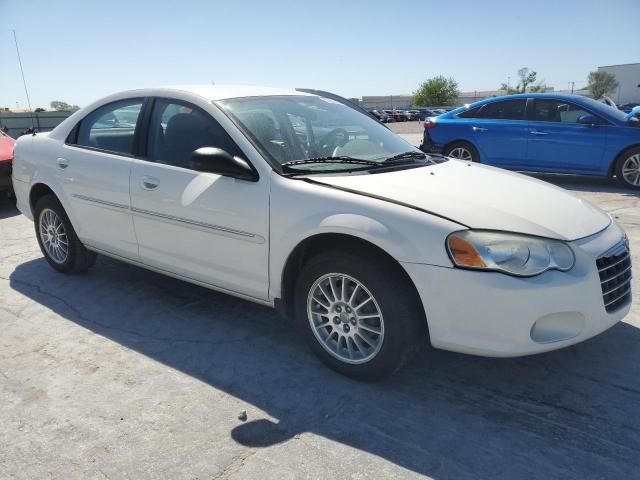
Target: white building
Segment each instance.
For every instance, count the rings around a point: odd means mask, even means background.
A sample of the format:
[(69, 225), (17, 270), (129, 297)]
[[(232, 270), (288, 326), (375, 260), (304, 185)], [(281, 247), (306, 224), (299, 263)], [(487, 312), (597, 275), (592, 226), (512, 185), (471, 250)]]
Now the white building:
[(640, 63), (634, 63), (632, 64), (624, 64), (598, 67), (598, 71), (603, 70), (614, 74), (619, 85), (616, 91), (610, 97), (619, 105), (629, 103), (640, 103)]

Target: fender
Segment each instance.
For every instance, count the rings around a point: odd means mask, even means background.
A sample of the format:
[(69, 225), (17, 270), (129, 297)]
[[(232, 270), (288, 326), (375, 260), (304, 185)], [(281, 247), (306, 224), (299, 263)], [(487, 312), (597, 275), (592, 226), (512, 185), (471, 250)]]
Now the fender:
[[(418, 240), (410, 238), (397, 230), (391, 228), (377, 220), (360, 214), (342, 213), (327, 215), (315, 215), (307, 217), (292, 225), (290, 230), (280, 235), (272, 245), (270, 263), (270, 271), (269, 294), (270, 298), (277, 298), (281, 297), (282, 278), (285, 267), (291, 255), (299, 244), (312, 237), (322, 234), (343, 234), (364, 240), (382, 249), (399, 262), (411, 258), (420, 258), (421, 252)], [(448, 259), (442, 261), (446, 263), (442, 266), (450, 266)], [(278, 248), (272, 248), (277, 244)]]
[[(31, 193), (34, 187), (39, 184), (45, 185), (52, 190), (62, 205), (75, 231), (80, 236), (78, 228), (79, 222), (78, 222), (71, 205), (69, 197), (64, 192), (64, 190), (58, 181), (54, 178), (42, 174), (40, 170), (36, 170), (29, 185), (28, 192), (28, 201), (30, 206), (30, 199)], [(31, 211), (33, 215), (35, 212)]]

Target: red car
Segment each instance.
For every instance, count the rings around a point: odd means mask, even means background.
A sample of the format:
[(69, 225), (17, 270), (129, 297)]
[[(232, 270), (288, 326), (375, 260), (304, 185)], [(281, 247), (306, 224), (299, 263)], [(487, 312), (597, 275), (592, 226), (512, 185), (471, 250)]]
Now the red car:
[(10, 196), (13, 190), (11, 177), (12, 171), (13, 150), (16, 141), (11, 137), (0, 131), (0, 196)]

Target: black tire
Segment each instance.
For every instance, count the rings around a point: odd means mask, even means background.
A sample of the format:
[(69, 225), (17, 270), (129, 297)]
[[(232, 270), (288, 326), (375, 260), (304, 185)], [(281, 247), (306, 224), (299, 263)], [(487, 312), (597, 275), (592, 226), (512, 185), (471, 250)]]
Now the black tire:
[[(41, 250), (46, 260), (53, 268), (59, 272), (67, 274), (84, 272), (94, 265), (97, 255), (85, 248), (78, 238), (68, 217), (63, 207), (57, 198), (52, 195), (45, 195), (37, 201), (34, 210), (34, 222), (37, 240)], [(40, 223), (41, 216), (45, 210), (53, 211), (59, 218), (64, 228), (68, 244), (68, 251), (64, 260), (60, 261), (56, 261), (48, 252), (44, 245), (40, 230)]]
[[(443, 156), (449, 157), (458, 149), (463, 149), (470, 153), (472, 162), (480, 163), (480, 157), (478, 152), (474, 145), (468, 142), (464, 141), (457, 141), (447, 146), (443, 152)], [(460, 158), (459, 156), (455, 156), (451, 158)]]
[[(329, 251), (314, 256), (303, 265), (296, 286), (294, 303), (295, 307), (295, 320), (308, 345), (324, 364), (340, 373), (356, 379), (370, 381), (382, 378), (399, 370), (423, 344), (427, 337), (427, 326), (423, 309), (414, 286), (398, 265), (389, 259), (381, 259), (379, 254), (374, 257), (349, 251)], [(372, 295), (382, 315), (384, 332), (379, 349), (372, 357), (365, 362), (356, 364), (341, 360), (327, 351), (315, 333), (308, 316), (307, 303), (312, 288), (316, 281), (330, 273), (348, 275), (362, 284)], [(359, 319), (355, 327), (351, 326), (353, 335), (366, 333), (361, 328)], [(345, 328), (343, 323), (337, 323), (337, 327)], [(358, 336), (360, 344), (363, 336)]]
[(632, 178), (631, 180), (638, 184), (631, 183), (623, 174), (623, 167), (629, 162), (635, 162), (640, 162), (640, 147), (634, 147), (624, 152), (618, 158), (615, 165), (615, 173), (617, 182), (622, 186), (633, 189), (640, 190), (640, 177)]

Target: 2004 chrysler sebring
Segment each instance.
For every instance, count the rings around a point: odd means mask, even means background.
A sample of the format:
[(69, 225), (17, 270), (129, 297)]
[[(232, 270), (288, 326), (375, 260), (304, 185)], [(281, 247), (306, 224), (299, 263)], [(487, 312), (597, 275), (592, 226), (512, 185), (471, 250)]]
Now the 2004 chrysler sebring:
[(372, 379), (396, 371), (428, 336), (434, 347), (485, 356), (517, 356), (547, 351), (583, 341), (614, 325), (629, 311), (631, 300), (631, 262), (627, 237), (614, 220), (597, 208), (563, 190), (525, 176), (469, 162), (425, 155), (365, 114), (326, 95), (252, 87), (205, 86), (143, 89), (114, 94), (78, 111), (50, 133), (21, 137), (16, 144), (13, 179), (19, 210), (34, 221), (37, 238), (46, 260), (61, 273), (85, 272), (100, 253), (217, 290), (276, 307), (294, 319), (314, 352), (330, 367), (353, 377)]

